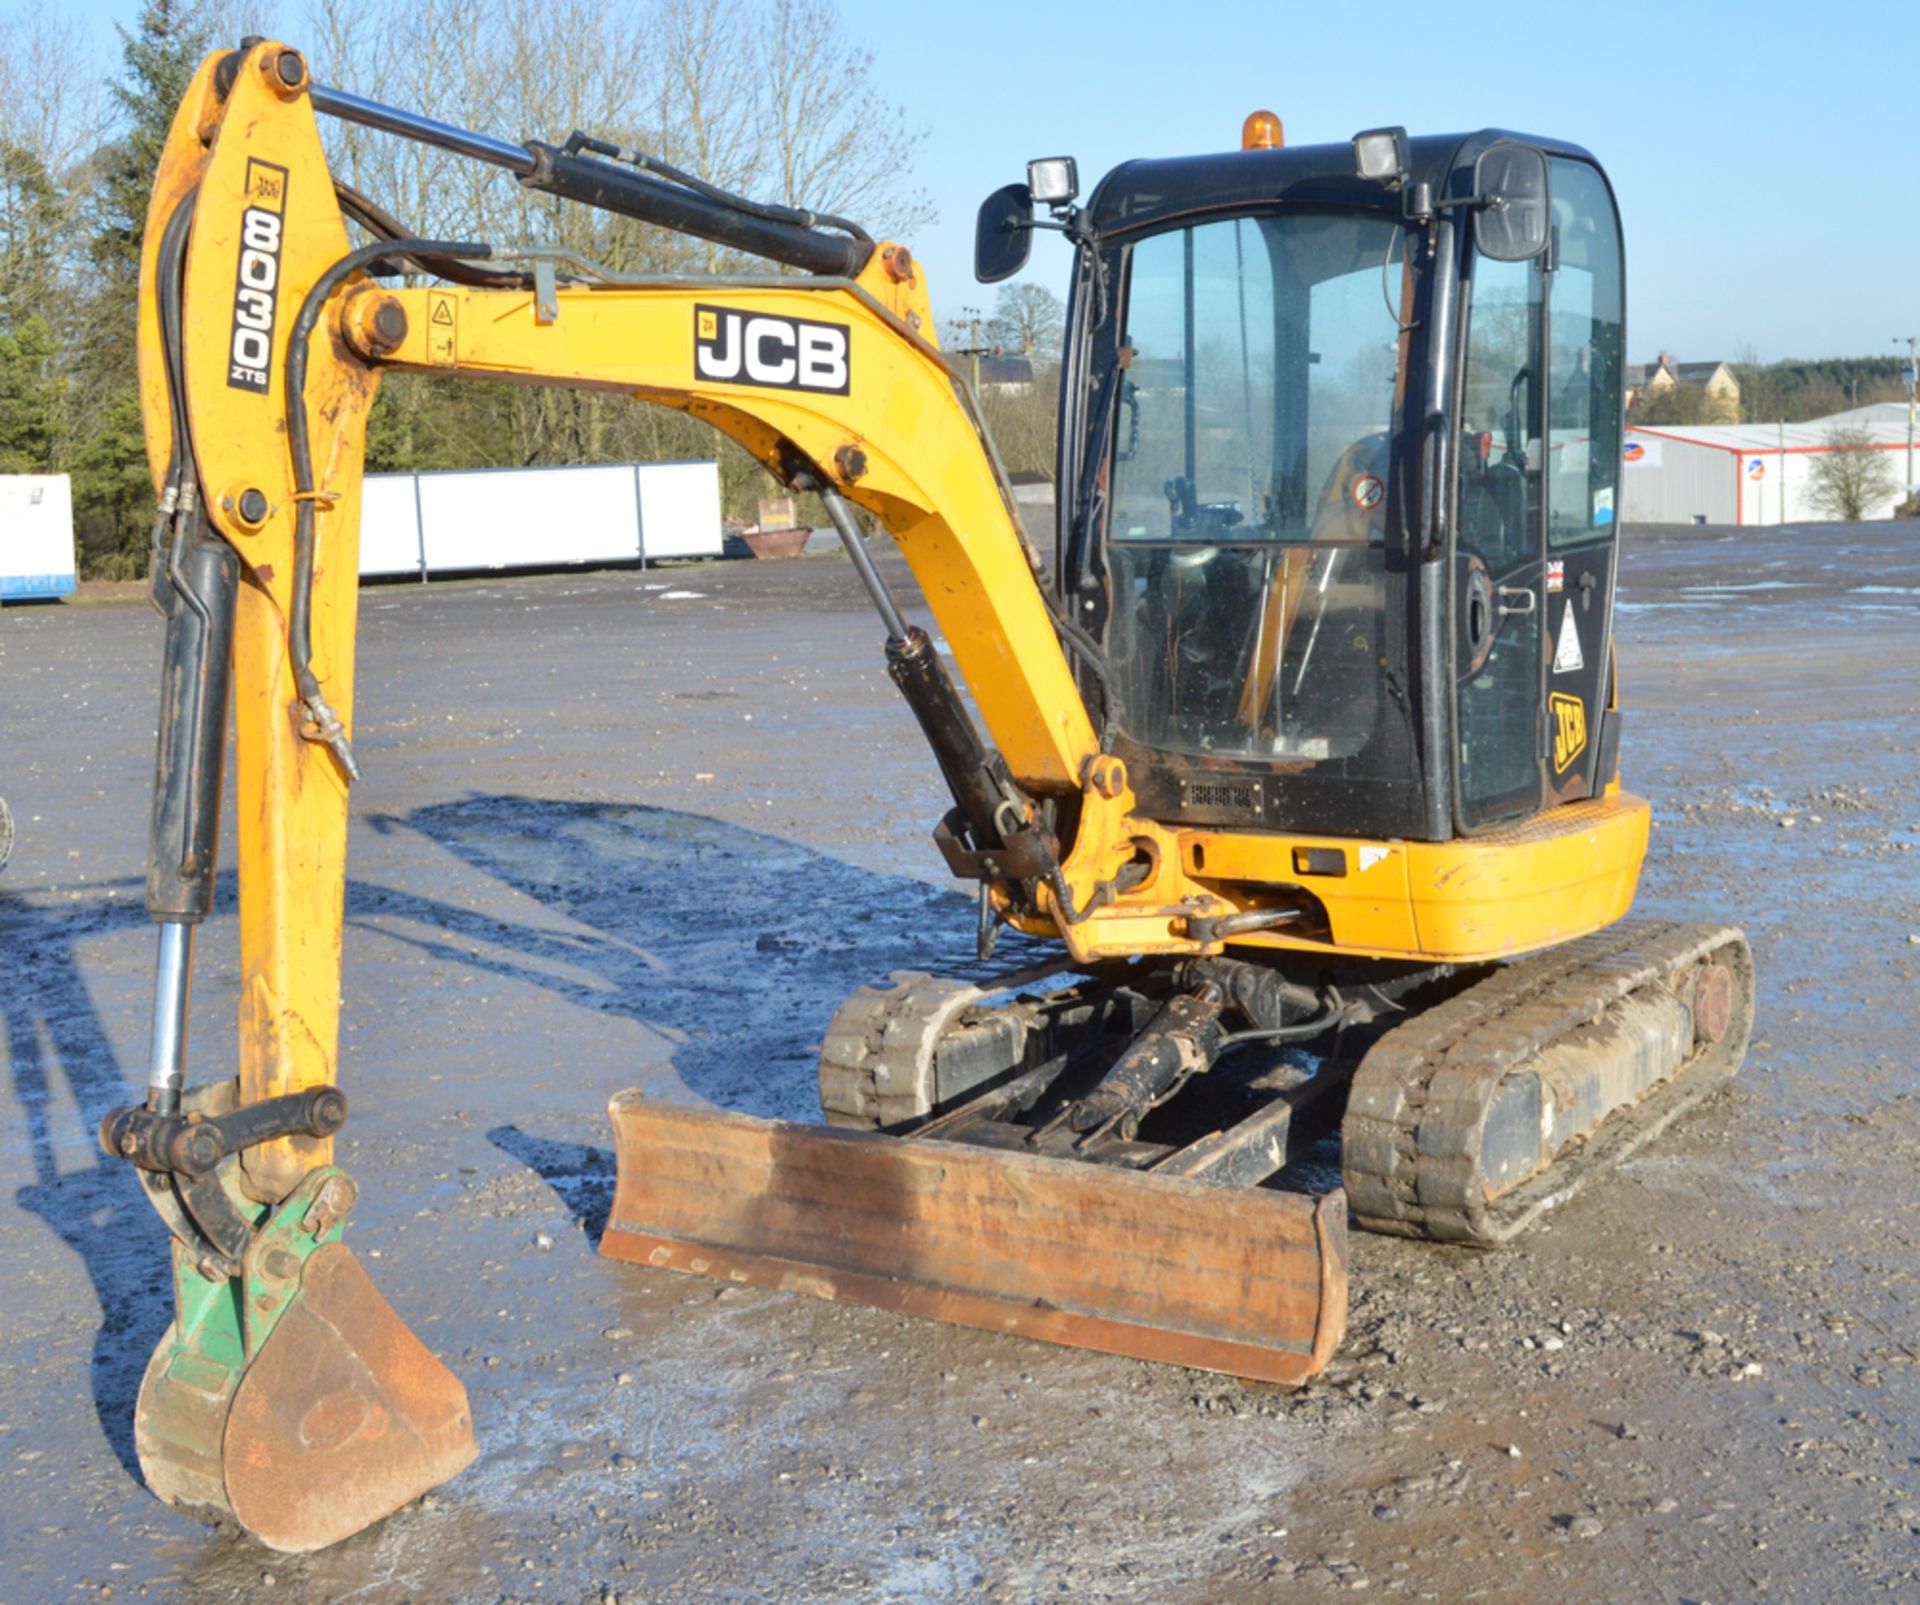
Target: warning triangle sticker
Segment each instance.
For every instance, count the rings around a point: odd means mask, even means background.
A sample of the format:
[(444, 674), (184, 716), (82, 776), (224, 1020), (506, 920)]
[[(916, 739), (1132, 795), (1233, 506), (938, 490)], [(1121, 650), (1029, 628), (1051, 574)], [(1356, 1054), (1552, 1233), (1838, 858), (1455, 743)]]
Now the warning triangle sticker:
[(445, 300), (440, 300), (435, 303), (431, 316), (431, 323), (445, 326), (453, 324), (452, 302)]
[(1558, 674), (1577, 672), (1584, 668), (1584, 659), (1576, 625), (1574, 605), (1570, 600), (1565, 608), (1562, 625), (1553, 661), (1553, 673)]

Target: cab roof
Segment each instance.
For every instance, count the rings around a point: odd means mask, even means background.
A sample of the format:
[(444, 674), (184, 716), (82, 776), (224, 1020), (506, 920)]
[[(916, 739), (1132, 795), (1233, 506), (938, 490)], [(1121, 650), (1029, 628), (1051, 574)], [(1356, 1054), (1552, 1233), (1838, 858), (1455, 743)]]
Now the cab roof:
[[(1279, 202), (1398, 207), (1394, 191), (1357, 175), (1352, 142), (1276, 149), (1238, 150), (1207, 155), (1126, 161), (1105, 176), (1089, 201), (1088, 214), (1096, 233), (1120, 233), (1192, 213), (1240, 209)], [(1421, 136), (1409, 140), (1410, 183), (1428, 182), (1435, 200), (1461, 198), (1471, 192), (1473, 164), (1483, 150), (1498, 143), (1519, 143), (1598, 165), (1588, 151), (1568, 142), (1498, 129), (1486, 129), (1471, 133)]]

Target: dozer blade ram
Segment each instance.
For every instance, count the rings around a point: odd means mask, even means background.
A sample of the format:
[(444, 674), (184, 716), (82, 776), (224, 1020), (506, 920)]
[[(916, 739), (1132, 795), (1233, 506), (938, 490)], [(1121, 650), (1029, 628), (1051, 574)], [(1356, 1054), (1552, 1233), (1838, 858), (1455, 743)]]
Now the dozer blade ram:
[[(1251, 1377), (1299, 1382), (1324, 1365), (1345, 1324), (1345, 1221), (1470, 1244), (1497, 1245), (1738, 1068), (1752, 1016), (1751, 961), (1737, 931), (1628, 923), (1651, 811), (1621, 784), (1622, 710), (1612, 648), (1622, 450), (1624, 248), (1610, 185), (1587, 151), (1499, 130), (1288, 148), (1272, 113), (1249, 117), (1238, 151), (1122, 164), (1080, 205), (1073, 161), (1046, 159), (981, 207), (975, 270), (988, 283), (1020, 272), (1038, 227), (1072, 244), (1051, 554), (1023, 528), (964, 367), (941, 352), (928, 282), (911, 252), (836, 216), (749, 201), (606, 137), (503, 141), (315, 83), (299, 51), (253, 38), (202, 63), (175, 114), (154, 180), (140, 262), (140, 397), (157, 500), (152, 594), (167, 623), (145, 903), (160, 926), (146, 1098), (103, 1123), (106, 1150), (132, 1162), (172, 1241), (174, 1322), (147, 1372), (135, 1435), (154, 1492), (295, 1550), (341, 1539), (461, 1469), (476, 1453), (465, 1393), (373, 1287), (339, 1236), (355, 1188), (332, 1162), (341, 1122), (339, 1019), (362, 477), (368, 418), (385, 373), (572, 387), (668, 406), (713, 424), (791, 491), (818, 497), (885, 628), (884, 656), (952, 799), (933, 840), (978, 901), (977, 962), (1007, 929), (1056, 956), (1036, 969), (963, 981), (911, 976), (849, 998), (824, 1033), (819, 1092), (830, 1131), (614, 1098), (619, 1188), (604, 1246), (610, 1255)], [(559, 247), (423, 237), (328, 171), (320, 114), (506, 169), (526, 188), (792, 269), (698, 278), (615, 275)], [(228, 713), (237, 738), (238, 1067), (189, 1086), (186, 1033), (195, 929), (212, 913)], [(895, 540), (937, 628), (915, 624), (869, 550), (860, 514)], [(823, 877), (822, 918), (846, 912)]]

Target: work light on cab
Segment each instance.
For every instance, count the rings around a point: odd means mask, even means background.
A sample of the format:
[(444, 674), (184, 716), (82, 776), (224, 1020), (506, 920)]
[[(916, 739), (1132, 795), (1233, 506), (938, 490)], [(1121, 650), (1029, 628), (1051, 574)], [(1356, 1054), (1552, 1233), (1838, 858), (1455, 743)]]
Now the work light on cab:
[(1410, 169), (1408, 136), (1404, 127), (1395, 126), (1361, 132), (1353, 137), (1356, 171), (1360, 177), (1396, 187), (1404, 181)]
[(1078, 194), (1077, 165), (1073, 157), (1055, 157), (1032, 160), (1028, 165), (1028, 187), (1031, 200), (1057, 210), (1070, 204)]

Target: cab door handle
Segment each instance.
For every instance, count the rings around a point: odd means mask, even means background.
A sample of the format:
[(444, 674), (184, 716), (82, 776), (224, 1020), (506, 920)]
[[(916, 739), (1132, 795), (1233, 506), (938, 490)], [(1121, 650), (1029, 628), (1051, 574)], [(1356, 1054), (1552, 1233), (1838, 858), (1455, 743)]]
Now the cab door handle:
[(1498, 586), (1499, 608), (1500, 616), (1529, 616), (1537, 611), (1538, 596), (1531, 588)]

